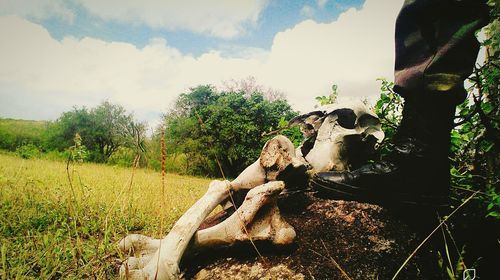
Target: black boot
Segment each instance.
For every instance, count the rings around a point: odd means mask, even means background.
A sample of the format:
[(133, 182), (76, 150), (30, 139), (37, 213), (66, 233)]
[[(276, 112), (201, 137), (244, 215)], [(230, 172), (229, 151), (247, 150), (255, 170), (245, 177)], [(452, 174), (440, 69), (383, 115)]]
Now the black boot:
[(392, 141), (394, 145), (391, 153), (385, 160), (368, 164), (354, 171), (335, 172), (335, 171), (318, 173), (311, 180), (311, 186), (318, 192), (318, 196), (336, 199), (351, 200), (380, 204), (444, 206), (448, 204), (450, 177), (449, 162), (448, 158), (451, 132), (455, 109), (455, 104), (440, 97), (430, 96), (426, 98), (421, 98), (414, 100), (407, 98), (404, 105), (402, 121)]

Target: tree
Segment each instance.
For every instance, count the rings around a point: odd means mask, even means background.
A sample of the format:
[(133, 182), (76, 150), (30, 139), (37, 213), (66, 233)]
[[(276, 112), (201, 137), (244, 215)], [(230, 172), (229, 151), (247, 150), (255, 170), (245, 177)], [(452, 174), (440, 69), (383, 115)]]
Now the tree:
[(90, 151), (89, 160), (97, 162), (107, 162), (111, 155), (121, 147), (138, 147), (143, 150), (143, 141), (145, 130), (145, 125), (134, 121), (132, 114), (128, 114), (122, 106), (105, 101), (98, 106), (90, 110), (84, 107), (80, 108), (75, 107), (72, 111), (64, 112), (49, 128), (48, 145), (59, 150), (64, 150), (72, 146), (75, 135), (79, 134), (81, 138), (81, 144), (85, 146)]
[(193, 88), (188, 92), (181, 94), (174, 106), (164, 117), (164, 122), (169, 150), (186, 154), (188, 167), (191, 173), (215, 176), (221, 176), (221, 168), (225, 176), (234, 177), (258, 158), (261, 148), (270, 137), (262, 137), (263, 132), (271, 131), (279, 127), (280, 120), (289, 119), (296, 115), (286, 100), (280, 99), (270, 101), (265, 98), (263, 93), (256, 91), (251, 93), (240, 90), (217, 92), (214, 87), (206, 85)]

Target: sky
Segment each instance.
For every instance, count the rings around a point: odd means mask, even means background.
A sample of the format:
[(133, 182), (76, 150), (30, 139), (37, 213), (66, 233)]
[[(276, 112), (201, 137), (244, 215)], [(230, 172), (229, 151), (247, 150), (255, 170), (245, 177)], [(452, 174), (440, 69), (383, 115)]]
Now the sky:
[(375, 80), (381, 76), (393, 80), (394, 46), (394, 23), (404, 0), (197, 0), (0, 0), (0, 117), (41, 120), (54, 120), (74, 106), (94, 107), (105, 100), (120, 104), (135, 115), (137, 119), (153, 125), (158, 123), (161, 114), (170, 108), (178, 95), (198, 85), (209, 84), (221, 89), (228, 81), (247, 79), (252, 76), (258, 84), (284, 93), (294, 109), (303, 112), (313, 110), (316, 96), (330, 94), (332, 84), (338, 84), (340, 99), (377, 99), (380, 83)]

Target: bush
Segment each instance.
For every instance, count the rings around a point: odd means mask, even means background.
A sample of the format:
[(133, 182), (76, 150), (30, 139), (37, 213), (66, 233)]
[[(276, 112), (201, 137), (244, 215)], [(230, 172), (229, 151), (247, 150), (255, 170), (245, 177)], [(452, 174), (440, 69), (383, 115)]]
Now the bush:
[(21, 146), (16, 149), (16, 152), (20, 157), (25, 159), (36, 158), (40, 157), (41, 152), (39, 148), (36, 146), (32, 144), (27, 144)]
[(115, 165), (123, 167), (132, 167), (133, 165), (134, 160), (135, 156), (135, 153), (133, 149), (121, 147), (115, 152), (112, 155), (108, 160), (108, 164)]

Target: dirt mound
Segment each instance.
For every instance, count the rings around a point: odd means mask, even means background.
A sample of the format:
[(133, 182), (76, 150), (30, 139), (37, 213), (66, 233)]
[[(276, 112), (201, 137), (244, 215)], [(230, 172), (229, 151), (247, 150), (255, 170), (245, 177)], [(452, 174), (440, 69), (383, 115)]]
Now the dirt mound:
[[(258, 256), (254, 248), (248, 245), (238, 245), (229, 249), (221, 249), (214, 252), (205, 252), (184, 261), (181, 266), (187, 279), (347, 279), (390, 279), (422, 239), (415, 228), (420, 226), (412, 222), (412, 218), (403, 220), (398, 217), (412, 217), (408, 214), (401, 215), (400, 211), (388, 210), (379, 206), (363, 203), (321, 199), (308, 194), (302, 194), (280, 201), (283, 217), (295, 228), (297, 235), (294, 245), (279, 249), (268, 243), (257, 243), (256, 245), (263, 257)], [(405, 267), (397, 279), (432, 279), (436, 272), (432, 269), (438, 266), (425, 246)]]

